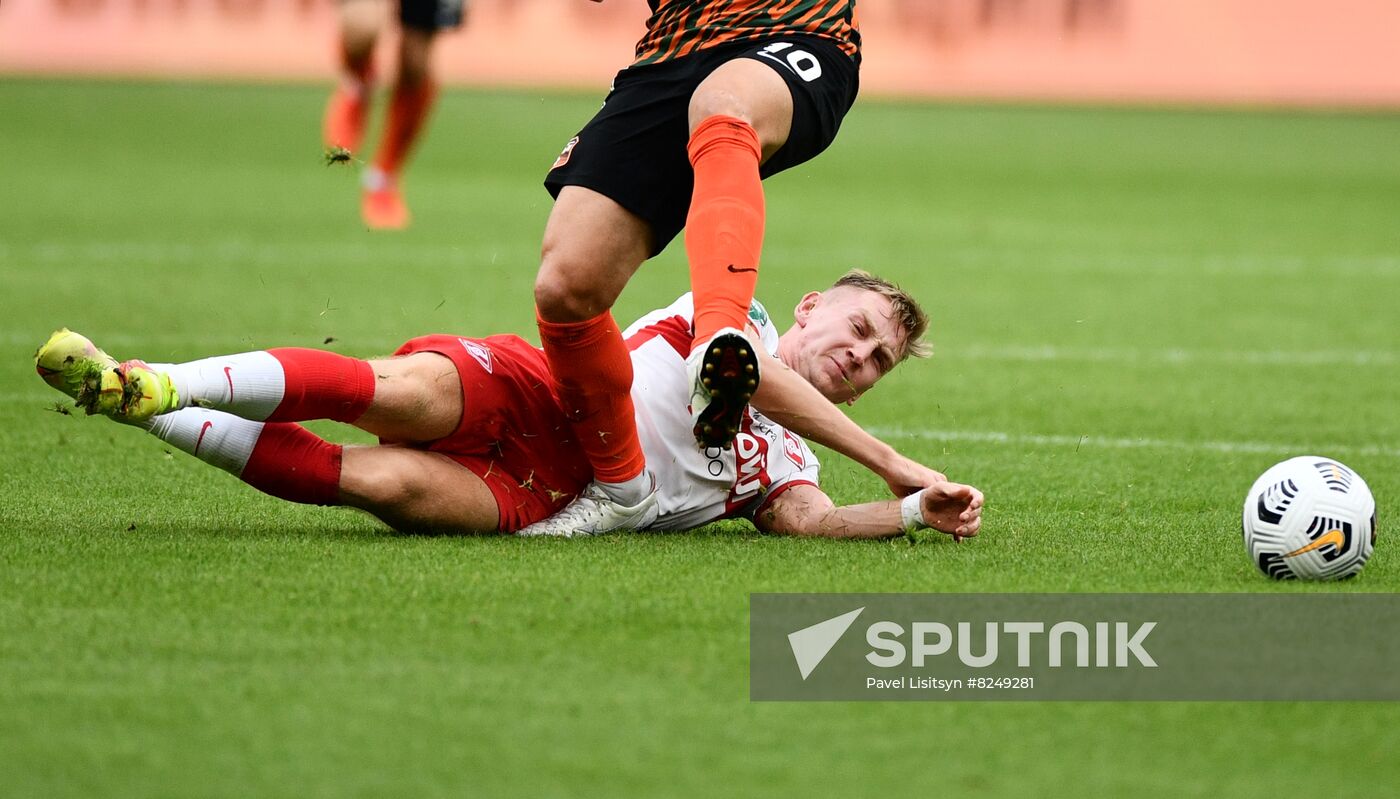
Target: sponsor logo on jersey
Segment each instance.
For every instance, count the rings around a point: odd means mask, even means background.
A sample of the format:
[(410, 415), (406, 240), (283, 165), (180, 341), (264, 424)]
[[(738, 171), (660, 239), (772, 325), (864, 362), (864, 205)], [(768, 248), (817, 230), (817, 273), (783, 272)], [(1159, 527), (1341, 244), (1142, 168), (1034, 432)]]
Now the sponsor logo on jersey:
[(749, 309), (748, 316), (755, 326), (761, 328), (769, 322), (769, 317), (764, 307), (755, 299), (751, 304)]
[(465, 339), (459, 338), (459, 342), (473, 359), (475, 359), (488, 374), (493, 373), (492, 353), (489, 349), (476, 342)]
[(764, 491), (772, 481), (767, 468), (769, 441), (765, 438), (754, 435), (747, 431), (741, 431), (734, 440), (734, 451), (736, 467), (735, 482), (731, 492), (730, 503), (732, 507), (757, 492)]
[(799, 438), (789, 431), (784, 430), (784, 452), (789, 461), (790, 461), (800, 469), (805, 468), (805, 457), (802, 444)]
[(569, 161), (573, 150), (579, 142), (579, 137), (575, 135), (566, 145), (551, 167), (551, 170), (560, 168), (566, 165)]

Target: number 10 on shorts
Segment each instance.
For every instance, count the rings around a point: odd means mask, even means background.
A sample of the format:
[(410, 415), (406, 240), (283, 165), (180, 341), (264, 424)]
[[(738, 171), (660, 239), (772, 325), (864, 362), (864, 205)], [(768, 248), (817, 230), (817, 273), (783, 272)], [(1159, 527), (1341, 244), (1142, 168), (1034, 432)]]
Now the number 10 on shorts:
[(789, 42), (777, 42), (764, 47), (759, 51), (762, 55), (786, 64), (793, 72), (807, 82), (811, 82), (821, 77), (822, 73), (821, 63), (810, 53), (801, 49), (794, 49), (794, 45)]

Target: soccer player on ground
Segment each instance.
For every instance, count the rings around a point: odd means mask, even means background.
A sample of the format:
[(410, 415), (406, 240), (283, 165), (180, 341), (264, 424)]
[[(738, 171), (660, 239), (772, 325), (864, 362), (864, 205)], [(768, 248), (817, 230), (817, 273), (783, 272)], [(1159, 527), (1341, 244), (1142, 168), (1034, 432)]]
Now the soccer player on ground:
[[(135, 425), (265, 492), (290, 501), (362, 508), (400, 530), (494, 531), (548, 534), (529, 525), (558, 511), (593, 478), (558, 400), (548, 389), (549, 374), (541, 351), (513, 335), (473, 339), (439, 335), (413, 339), (391, 359), (366, 361), (310, 349), (274, 349), (171, 365), (117, 362), (78, 334), (61, 329), (40, 349), (35, 362), (41, 376), (87, 410)], [(685, 362), (692, 340), (692, 302), (688, 295), (634, 323), (625, 338), (638, 376), (632, 390), (643, 445), (658, 477), (658, 514), (642, 526), (652, 529), (690, 529), (720, 518), (748, 517), (764, 531), (838, 537), (878, 537), (929, 526), (962, 538), (979, 532), (982, 495), (974, 488), (940, 479), (907, 498), (838, 508), (817, 488), (818, 462), (805, 442), (754, 409), (746, 409), (732, 448), (696, 449), (683, 403), (688, 391)], [(851, 273), (826, 292), (809, 292), (795, 309), (796, 325), (780, 338), (761, 304), (750, 307), (751, 336), (771, 357), (765, 369), (792, 372), (834, 402), (854, 400), (906, 356), (923, 354), (927, 318), (906, 294), (864, 273)], [(381, 437), (381, 446), (343, 446), (326, 442), (295, 422), (322, 418), (350, 423)]]
[[(437, 97), (437, 86), (431, 68), (431, 47), (439, 31), (458, 27), (462, 21), (465, 0), (399, 0), (399, 14), (402, 30), (397, 73), (379, 145), (370, 166), (364, 171), (361, 207), (364, 222), (372, 229), (401, 229), (409, 225), (410, 215), (401, 193), (402, 170)], [(358, 153), (373, 92), (375, 43), (387, 24), (390, 0), (338, 0), (340, 81), (327, 103), (323, 125), (323, 138), (327, 147), (340, 147)]]
[[(652, 11), (632, 65), (618, 74), (602, 109), (565, 147), (544, 182), (556, 199), (545, 231), (535, 295), (540, 334), (556, 389), (593, 467), (596, 481), (566, 512), (546, 524), (597, 531), (643, 523), (653, 511), (653, 481), (634, 425), (629, 388), (633, 376), (625, 344), (610, 309), (633, 273), (684, 229), (695, 308), (694, 350), (688, 362), (693, 435), (703, 447), (729, 446), (751, 398), (773, 418), (816, 441), (844, 419), (801, 381), (765, 393), (793, 415), (763, 404), (761, 362), (742, 332), (756, 284), (765, 223), (763, 178), (807, 161), (829, 146), (857, 93), (860, 42), (854, 0), (648, 0)], [(878, 472), (897, 490), (907, 492), (929, 480), (916, 463), (892, 461), (883, 445), (846, 427), (844, 453)]]

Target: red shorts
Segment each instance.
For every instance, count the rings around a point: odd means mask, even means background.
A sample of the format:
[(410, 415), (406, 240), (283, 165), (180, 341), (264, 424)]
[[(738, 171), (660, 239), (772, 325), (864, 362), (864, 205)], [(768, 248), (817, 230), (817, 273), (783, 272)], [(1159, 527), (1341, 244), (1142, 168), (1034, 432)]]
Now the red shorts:
[(543, 351), (514, 335), (499, 335), (477, 340), (447, 335), (432, 335), (412, 339), (397, 350), (396, 356), (426, 351), (441, 354), (454, 362), (463, 391), (463, 417), (454, 433), (420, 448), (444, 454), (479, 476), (491, 490), (499, 507), (498, 530), (511, 532), (555, 514), (573, 499), (592, 480), (592, 467), (575, 441), (573, 429), (552, 391), (552, 380)]

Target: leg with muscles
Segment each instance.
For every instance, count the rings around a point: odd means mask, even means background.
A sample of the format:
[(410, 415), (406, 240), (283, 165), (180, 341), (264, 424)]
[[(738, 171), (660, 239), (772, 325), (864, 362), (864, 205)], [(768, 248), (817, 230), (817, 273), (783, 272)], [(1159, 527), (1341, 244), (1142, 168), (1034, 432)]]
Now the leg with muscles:
[(498, 528), (498, 504), (481, 478), (438, 453), (395, 447), (344, 447), (330, 443), (291, 421), (323, 418), (352, 423), (383, 438), (406, 443), (430, 442), (450, 435), (462, 421), (464, 397), (456, 369), (447, 357), (426, 351), (387, 360), (365, 361), (322, 351), (290, 348), (222, 356), (181, 364), (148, 365), (139, 361), (118, 362), (83, 336), (65, 329), (55, 332), (36, 354), (36, 371), (46, 383), (78, 401), (79, 406), (143, 428), (182, 451), (234, 475), (269, 495), (300, 503), (351, 506), (367, 510), (398, 529), (415, 530), (489, 531)]
[(363, 136), (371, 93), (374, 45), (388, 18), (388, 4), (383, 0), (341, 0), (339, 7), (339, 27), (338, 50), (340, 81), (328, 101), (323, 122), (323, 139), (327, 147), (342, 147), (353, 152), (359, 149)]
[[(250, 420), (279, 422), (326, 419), (354, 424), (370, 406), (376, 392), (376, 378), (370, 362), (324, 351), (298, 348), (283, 348), (207, 358), (180, 364), (157, 364), (146, 368), (157, 375), (148, 393), (159, 394), (167, 385), (174, 393), (173, 408), (200, 407), (226, 411)], [(162, 399), (158, 405), (171, 405), (170, 401)]]
[(167, 443), (209, 464), (229, 472), (262, 491), (278, 498), (306, 504), (339, 505), (338, 490), (342, 465), (342, 447), (325, 441), (299, 425), (291, 423), (272, 423), (248, 420), (230, 413), (200, 408), (187, 408), (135, 423)]
[(633, 273), (649, 254), (650, 231), (645, 222), (603, 195), (579, 186), (567, 186), (560, 192), (546, 228), (542, 262), (534, 291), (542, 343), (561, 403), (595, 472), (595, 484), (577, 501), (554, 518), (522, 530), (522, 534), (565, 535), (602, 532), (626, 526), (644, 526), (655, 517), (654, 493), (637, 433), (631, 396), (632, 368), (629, 353), (609, 309)]
[(367, 511), (397, 530), (420, 532), (492, 532), (498, 529), (499, 511), (496, 499), (484, 481), (474, 473), (439, 453), (396, 447), (345, 447), (340, 482), (340, 497), (343, 504)]
[(313, 349), (283, 348), (216, 357), (182, 364), (151, 366), (168, 377), (178, 396), (178, 407), (196, 406), (227, 411), (249, 420), (283, 422), (325, 419), (352, 424), (384, 439), (402, 443), (430, 442), (451, 434), (461, 421), (463, 406), (462, 391), (453, 362), (437, 353), (421, 352), (401, 357), (367, 361)]
[(221, 411), (193, 408), (167, 413), (141, 423), (150, 433), (206, 463), (228, 471), (262, 492), (292, 502), (332, 506), (340, 505), (364, 509), (400, 531), (486, 532), (497, 529), (498, 503), (482, 479), (438, 453), (395, 447), (345, 447), (327, 442), (297, 424), (250, 421)]
[(759, 383), (758, 360), (743, 333), (756, 286), (766, 217), (759, 166), (786, 142), (792, 120), (792, 97), (784, 81), (767, 65), (748, 59), (737, 59), (720, 66), (703, 81), (692, 96), (689, 109), (690, 138), (687, 149), (695, 180), (685, 236), (695, 307), (695, 349), (690, 360), (694, 433), (703, 446), (725, 446), (736, 435), (744, 407)]
[(451, 360), (427, 351), (396, 358), (367, 361), (319, 350), (286, 348), (219, 356), (178, 364), (147, 364), (141, 361), (118, 362), (80, 334), (65, 329), (55, 332), (36, 354), (36, 370), (46, 383), (76, 400), (79, 407), (129, 423), (139, 423), (183, 409), (200, 408), (223, 411), (253, 422), (283, 422), (325, 419), (354, 424), (383, 438), (402, 443), (430, 442), (451, 434), (462, 420), (462, 390)]
[(407, 159), (425, 124), (437, 97), (437, 85), (432, 77), (430, 59), (435, 33), (406, 26), (401, 39), (399, 72), (390, 102), (381, 139), (372, 166), (365, 171), (362, 201), (362, 215), (368, 227), (380, 229), (399, 229), (408, 226), (410, 215), (400, 189), (400, 176)]

